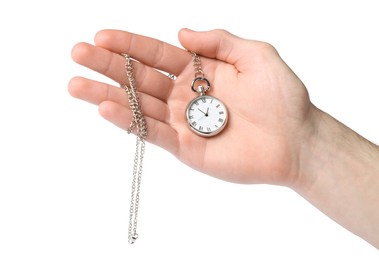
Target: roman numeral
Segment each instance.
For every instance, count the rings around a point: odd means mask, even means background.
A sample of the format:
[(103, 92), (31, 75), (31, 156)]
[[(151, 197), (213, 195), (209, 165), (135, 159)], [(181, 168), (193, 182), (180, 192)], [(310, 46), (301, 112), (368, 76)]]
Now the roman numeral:
[(217, 120), (222, 123), (224, 120), (220, 118)]
[(191, 116), (189, 116), (189, 119), (193, 119), (194, 118), (191, 114)]
[(219, 113), (220, 115), (224, 114), (224, 111), (220, 111)]
[(198, 122), (194, 121), (191, 123), (194, 128), (197, 124), (197, 123)]
[(201, 125), (199, 128), (200, 131), (203, 131), (203, 127)]
[(199, 104), (196, 100), (194, 103), (198, 106)]
[(200, 99), (203, 101), (201, 102), (206, 103), (206, 98), (205, 99), (204, 97)]
[(220, 107), (220, 104), (219, 104), (215, 107), (218, 108)]
[(207, 131), (210, 132), (211, 132), (211, 128), (209, 127), (207, 127)]

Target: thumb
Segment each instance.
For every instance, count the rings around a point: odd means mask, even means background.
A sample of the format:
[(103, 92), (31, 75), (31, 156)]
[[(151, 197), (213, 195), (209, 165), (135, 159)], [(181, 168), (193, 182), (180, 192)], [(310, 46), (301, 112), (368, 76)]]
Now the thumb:
[(244, 56), (250, 47), (251, 41), (246, 40), (238, 37), (224, 30), (219, 29), (208, 31), (198, 32), (188, 29), (183, 29), (179, 31), (179, 40), (183, 47), (188, 50), (196, 53), (205, 57), (217, 59), (234, 65), (238, 65), (238, 61)]

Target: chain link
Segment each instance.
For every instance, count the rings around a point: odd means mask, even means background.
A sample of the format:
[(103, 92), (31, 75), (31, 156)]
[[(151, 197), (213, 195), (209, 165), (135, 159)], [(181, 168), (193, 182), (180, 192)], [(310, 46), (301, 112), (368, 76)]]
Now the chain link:
[[(192, 82), (191, 87), (192, 91), (196, 92), (202, 95), (204, 95), (210, 88), (210, 83), (205, 77), (205, 75), (201, 65), (201, 61), (200, 56), (195, 53), (196, 52), (191, 51), (194, 70), (194, 74), (195, 78)], [(206, 83), (206, 85), (199, 85), (200, 82)]]
[(125, 67), (129, 83), (129, 87), (124, 84), (119, 85), (126, 91), (127, 94), (132, 114), (132, 118), (131, 123), (127, 131), (128, 135), (135, 129), (137, 137), (136, 142), (136, 147), (133, 166), (133, 173), (131, 193), (131, 199), (129, 213), (128, 242), (132, 245), (138, 237), (137, 230), (137, 219), (139, 207), (140, 193), (140, 188), (142, 176), (143, 164), (143, 160), (145, 152), (145, 140), (147, 136), (147, 128), (145, 119), (141, 107), (136, 87), (132, 62), (131, 57), (127, 54), (122, 54), (125, 59)]
[(199, 78), (204, 78), (204, 73), (202, 69), (200, 57), (194, 52), (191, 52), (192, 56), (192, 58), (194, 69), (195, 70), (194, 77), (196, 78), (201, 77)]

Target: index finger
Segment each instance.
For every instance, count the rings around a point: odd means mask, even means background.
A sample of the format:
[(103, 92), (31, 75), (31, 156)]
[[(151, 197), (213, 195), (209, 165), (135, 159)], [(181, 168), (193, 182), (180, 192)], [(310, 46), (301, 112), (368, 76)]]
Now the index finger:
[(191, 61), (191, 55), (185, 50), (159, 40), (153, 38), (118, 30), (103, 30), (98, 32), (95, 38), (95, 43), (96, 45), (116, 53), (126, 53), (135, 59), (146, 65), (169, 73), (175, 75), (179, 75), (183, 70)]

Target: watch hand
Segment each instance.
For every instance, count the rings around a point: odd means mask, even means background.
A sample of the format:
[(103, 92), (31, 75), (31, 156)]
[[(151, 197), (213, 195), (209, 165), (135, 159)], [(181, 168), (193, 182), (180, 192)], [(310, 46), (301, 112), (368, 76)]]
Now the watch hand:
[(202, 110), (198, 108), (199, 111), (203, 113), (203, 114), (207, 116), (207, 113), (203, 112)]
[(200, 117), (197, 121), (198, 121), (205, 117), (207, 115), (204, 115)]

